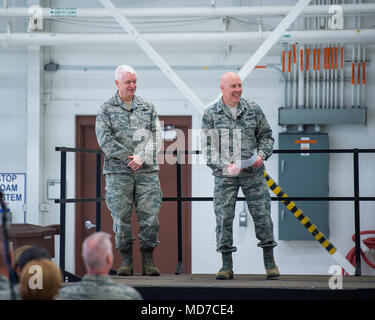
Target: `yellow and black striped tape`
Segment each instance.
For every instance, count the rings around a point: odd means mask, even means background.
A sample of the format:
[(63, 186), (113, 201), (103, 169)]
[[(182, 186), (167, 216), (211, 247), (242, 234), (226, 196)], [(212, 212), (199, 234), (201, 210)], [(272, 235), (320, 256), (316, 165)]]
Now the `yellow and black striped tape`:
[(337, 251), (334, 245), (327, 239), (325, 237), (310, 220), (308, 217), (303, 214), (302, 210), (298, 208), (293, 201), (289, 200), (287, 194), (282, 191), (282, 190), (268, 174), (264, 171), (264, 176), (267, 182), (268, 186), (278, 198), (286, 198), (285, 200), (281, 200), (289, 210), (299, 221), (326, 250), (332, 255)]

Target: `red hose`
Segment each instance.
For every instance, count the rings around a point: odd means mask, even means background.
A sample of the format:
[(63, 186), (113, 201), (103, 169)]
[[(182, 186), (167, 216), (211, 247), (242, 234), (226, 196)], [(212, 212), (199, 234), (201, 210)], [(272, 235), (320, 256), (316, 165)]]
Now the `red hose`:
[[(346, 258), (354, 267), (356, 264), (355, 251), (355, 247), (350, 250), (346, 256)], [(363, 242), (366, 246), (372, 249), (375, 249), (375, 237), (370, 237), (365, 239), (364, 238)], [(375, 264), (370, 261), (367, 257), (362, 250), (360, 252), (363, 259), (368, 265), (374, 269), (375, 269)], [(375, 230), (369, 230), (367, 231), (362, 231), (361, 230), (360, 235), (371, 234), (375, 234)], [(355, 241), (355, 234), (353, 234), (352, 239), (354, 243)]]

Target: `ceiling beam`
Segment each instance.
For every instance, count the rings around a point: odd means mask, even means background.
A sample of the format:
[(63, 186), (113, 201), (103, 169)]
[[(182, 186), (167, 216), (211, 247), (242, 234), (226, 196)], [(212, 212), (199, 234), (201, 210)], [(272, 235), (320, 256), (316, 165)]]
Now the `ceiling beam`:
[(199, 113), (203, 113), (204, 109), (205, 109), (204, 105), (198, 97), (194, 93), (166, 62), (140, 34), (132, 25), (113, 4), (110, 0), (99, 0), (102, 5), (111, 13), (114, 18), (120, 25), (134, 40), (138, 45), (151, 59), (171, 81), (190, 102), (191, 102), (193, 106)]

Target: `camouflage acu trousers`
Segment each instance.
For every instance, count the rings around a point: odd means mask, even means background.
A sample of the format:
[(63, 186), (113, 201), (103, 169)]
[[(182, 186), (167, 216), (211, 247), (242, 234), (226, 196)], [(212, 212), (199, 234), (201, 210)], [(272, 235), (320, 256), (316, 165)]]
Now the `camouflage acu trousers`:
[(217, 251), (222, 253), (227, 252), (233, 252), (238, 249), (233, 245), (233, 222), (235, 215), (235, 209), (236, 199), (238, 195), (239, 188), (240, 186), (247, 202), (247, 205), (254, 222), (256, 236), (259, 241), (258, 247), (273, 247), (277, 245), (274, 239), (273, 232), (273, 224), (270, 215), (270, 197), (267, 185), (263, 175), (255, 175), (240, 177), (228, 177), (216, 176), (214, 183), (214, 207), (216, 218), (216, 231)]
[(152, 172), (128, 173), (109, 173), (105, 175), (106, 185), (106, 203), (111, 213), (113, 220), (113, 229), (116, 235), (115, 238), (116, 248), (121, 249), (132, 245), (135, 239), (132, 232), (131, 221), (132, 208), (134, 202), (139, 228), (139, 238), (141, 248), (148, 247), (154, 247), (158, 245), (159, 220), (158, 216), (162, 201), (162, 193), (159, 180), (158, 171)]

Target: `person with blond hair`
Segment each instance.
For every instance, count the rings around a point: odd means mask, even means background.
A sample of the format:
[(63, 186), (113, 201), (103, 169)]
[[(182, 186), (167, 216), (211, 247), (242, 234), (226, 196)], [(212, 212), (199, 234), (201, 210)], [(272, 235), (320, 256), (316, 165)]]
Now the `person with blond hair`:
[(19, 294), (22, 300), (54, 300), (59, 292), (62, 281), (62, 275), (60, 269), (51, 260), (43, 258), (44, 259), (37, 259), (29, 261), (23, 268), (20, 276), (19, 289)]

